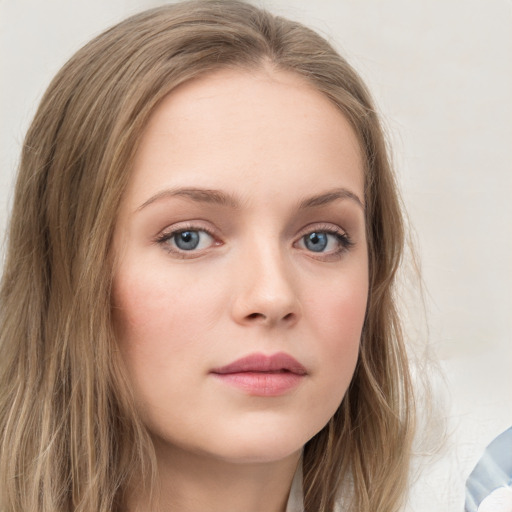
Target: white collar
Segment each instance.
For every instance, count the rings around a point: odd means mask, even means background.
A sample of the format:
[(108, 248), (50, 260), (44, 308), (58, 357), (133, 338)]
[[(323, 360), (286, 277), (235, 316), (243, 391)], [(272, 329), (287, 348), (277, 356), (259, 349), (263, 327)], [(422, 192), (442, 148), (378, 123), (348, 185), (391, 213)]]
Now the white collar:
[(286, 512), (304, 512), (303, 495), (303, 487), (302, 483), (303, 479), (302, 458), (301, 458), (298, 464), (292, 483), (287, 503)]

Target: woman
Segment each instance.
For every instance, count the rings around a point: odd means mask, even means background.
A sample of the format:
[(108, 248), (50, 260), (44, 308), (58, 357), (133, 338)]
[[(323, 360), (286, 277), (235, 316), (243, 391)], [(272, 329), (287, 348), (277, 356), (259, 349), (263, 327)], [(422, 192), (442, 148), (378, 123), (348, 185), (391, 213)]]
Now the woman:
[(16, 190), (1, 295), (1, 510), (245, 510), (397, 511), (404, 498), (414, 417), (408, 368), (392, 288), (403, 245), (401, 212), (383, 136), (370, 96), (356, 73), (323, 39), (305, 27), (240, 2), (212, 0), (166, 6), (129, 18), (89, 43), (68, 62), (50, 85), (26, 138)]

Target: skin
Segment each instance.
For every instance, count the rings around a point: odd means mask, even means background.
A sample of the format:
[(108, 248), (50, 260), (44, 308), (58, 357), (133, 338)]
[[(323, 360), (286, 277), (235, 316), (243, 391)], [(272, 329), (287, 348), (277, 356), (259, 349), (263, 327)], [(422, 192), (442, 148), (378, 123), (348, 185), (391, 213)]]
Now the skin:
[[(115, 234), (114, 314), (119, 343), (141, 414), (155, 444), (160, 477), (157, 499), (163, 511), (284, 511), (291, 482), (304, 444), (324, 427), (339, 405), (349, 385), (356, 364), (368, 293), (368, 263), (363, 200), (364, 182), (362, 157), (356, 137), (346, 118), (329, 100), (295, 75), (267, 68), (257, 71), (223, 70), (179, 86), (158, 106), (142, 136), (129, 186), (124, 196)], [(293, 388), (277, 396), (259, 396), (217, 378), (211, 370), (253, 353), (270, 355), (280, 352), (293, 356), (307, 371)], [(177, 231), (186, 229), (199, 239), (198, 247), (185, 251)], [(145, 510), (144, 497), (133, 491), (129, 509)], [(308, 245), (305, 236), (317, 232), (328, 245)]]

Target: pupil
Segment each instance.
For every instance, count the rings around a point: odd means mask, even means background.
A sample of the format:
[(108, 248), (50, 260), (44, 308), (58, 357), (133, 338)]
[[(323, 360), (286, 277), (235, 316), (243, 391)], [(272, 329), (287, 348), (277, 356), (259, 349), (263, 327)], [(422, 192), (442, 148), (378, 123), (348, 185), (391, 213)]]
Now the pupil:
[(315, 252), (321, 252), (326, 248), (328, 240), (327, 239), (327, 235), (324, 233), (318, 233), (314, 232), (306, 236), (305, 240), (305, 244), (308, 249)]

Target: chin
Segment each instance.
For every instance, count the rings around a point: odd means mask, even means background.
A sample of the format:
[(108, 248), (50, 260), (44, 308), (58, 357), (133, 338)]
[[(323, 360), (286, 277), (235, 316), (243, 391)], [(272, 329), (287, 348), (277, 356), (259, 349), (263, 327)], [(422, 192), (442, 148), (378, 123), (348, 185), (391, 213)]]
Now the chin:
[(222, 414), (211, 414), (200, 417), (184, 414), (178, 422), (176, 416), (153, 416), (151, 422), (146, 422), (146, 426), (155, 440), (156, 448), (163, 453), (169, 449), (179, 456), (186, 457), (189, 453), (197, 462), (197, 457), (213, 460), (242, 464), (275, 462), (295, 455), (302, 450), (305, 444), (323, 428), (334, 412), (334, 403), (327, 407), (307, 408), (307, 413), (296, 408), (279, 408), (261, 407), (257, 410), (244, 411), (224, 409)]
[(303, 446), (310, 439), (309, 435), (299, 428), (294, 431), (287, 429), (258, 428), (242, 429), (228, 429), (221, 431), (214, 429), (210, 429), (205, 436), (182, 438), (167, 436), (163, 433), (152, 435), (157, 452), (170, 450), (181, 457), (189, 455), (194, 459), (215, 460), (233, 464), (248, 464), (269, 463), (283, 460), (295, 455), (302, 450)]
[(251, 443), (241, 444), (227, 451), (222, 458), (224, 461), (240, 464), (252, 464), (276, 462), (287, 458), (302, 450), (304, 443), (285, 443), (266, 440), (258, 443)]
[(231, 431), (219, 436), (207, 444), (205, 450), (227, 462), (240, 463), (269, 463), (285, 459), (301, 451), (305, 445), (323, 426), (312, 428), (301, 427), (300, 422), (296, 422), (292, 427), (283, 425), (278, 426), (262, 425), (255, 425), (250, 429), (241, 429), (235, 432)]

